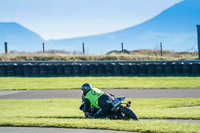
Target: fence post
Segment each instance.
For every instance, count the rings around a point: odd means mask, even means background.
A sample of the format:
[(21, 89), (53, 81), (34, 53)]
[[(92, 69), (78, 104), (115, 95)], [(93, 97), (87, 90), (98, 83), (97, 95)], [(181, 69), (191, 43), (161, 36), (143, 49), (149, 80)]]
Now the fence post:
[(160, 51), (161, 49), (160, 53), (161, 51), (161, 56), (163, 56), (162, 47), (162, 42), (160, 42)]
[(123, 45), (123, 41), (121, 44), (122, 52), (124, 51)]
[(45, 45), (43, 41), (43, 53), (45, 53)]
[(85, 54), (85, 50), (84, 43), (82, 43), (82, 48), (83, 54)]
[(5, 54), (9, 53), (8, 52), (7, 42), (3, 43), (5, 44)]
[(197, 35), (198, 41), (197, 39), (198, 43), (198, 49), (199, 59), (200, 61), (200, 25), (197, 25)]

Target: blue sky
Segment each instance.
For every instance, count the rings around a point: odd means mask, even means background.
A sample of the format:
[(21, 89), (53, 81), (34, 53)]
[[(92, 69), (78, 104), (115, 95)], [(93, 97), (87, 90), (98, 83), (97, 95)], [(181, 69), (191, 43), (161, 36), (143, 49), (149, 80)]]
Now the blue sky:
[(146, 21), (154, 17), (173, 5), (184, 0), (0, 0), (0, 22), (16, 22), (29, 29), (39, 34), (44, 40), (55, 39), (70, 38), (84, 36), (100, 34), (115, 31), (136, 25)]

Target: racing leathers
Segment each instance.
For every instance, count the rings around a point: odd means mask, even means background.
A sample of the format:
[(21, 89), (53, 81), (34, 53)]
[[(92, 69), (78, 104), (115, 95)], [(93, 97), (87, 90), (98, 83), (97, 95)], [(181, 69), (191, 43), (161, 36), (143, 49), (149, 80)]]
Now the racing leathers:
[(112, 105), (113, 98), (109, 95), (106, 94), (99, 89), (95, 88), (93, 88), (88, 92), (87, 93), (84, 98), (84, 102), (85, 104), (83, 110), (85, 112), (89, 112), (89, 110), (90, 106), (94, 106), (95, 107), (98, 109), (100, 109), (94, 114), (94, 118), (105, 118), (106, 113), (111, 109)]

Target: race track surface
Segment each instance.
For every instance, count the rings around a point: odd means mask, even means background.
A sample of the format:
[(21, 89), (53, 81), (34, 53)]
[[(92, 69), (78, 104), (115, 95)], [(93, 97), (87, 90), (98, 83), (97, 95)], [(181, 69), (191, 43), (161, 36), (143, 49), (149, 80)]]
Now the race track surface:
[[(62, 128), (46, 128), (30, 127), (0, 127), (0, 133), (130, 133), (130, 132), (122, 131), (116, 131), (106, 130), (102, 130), (86, 129), (78, 129)], [(131, 133), (135, 133), (133, 132), (131, 132)]]
[[(112, 94), (113, 94), (117, 97), (124, 96), (127, 98), (200, 98), (200, 89), (102, 89), (105, 93)], [(27, 90), (23, 91), (0, 91), (0, 99), (37, 99), (56, 98), (80, 98), (82, 93), (81, 90)]]

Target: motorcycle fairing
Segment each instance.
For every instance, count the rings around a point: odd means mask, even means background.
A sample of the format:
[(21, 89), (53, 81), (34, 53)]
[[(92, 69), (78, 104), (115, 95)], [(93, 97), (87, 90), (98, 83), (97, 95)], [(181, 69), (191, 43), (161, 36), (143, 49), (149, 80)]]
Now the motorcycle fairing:
[(112, 107), (113, 106), (111, 110), (112, 111), (114, 111), (118, 105), (122, 103), (124, 101), (125, 97), (117, 97), (119, 98), (115, 98), (112, 103)]

